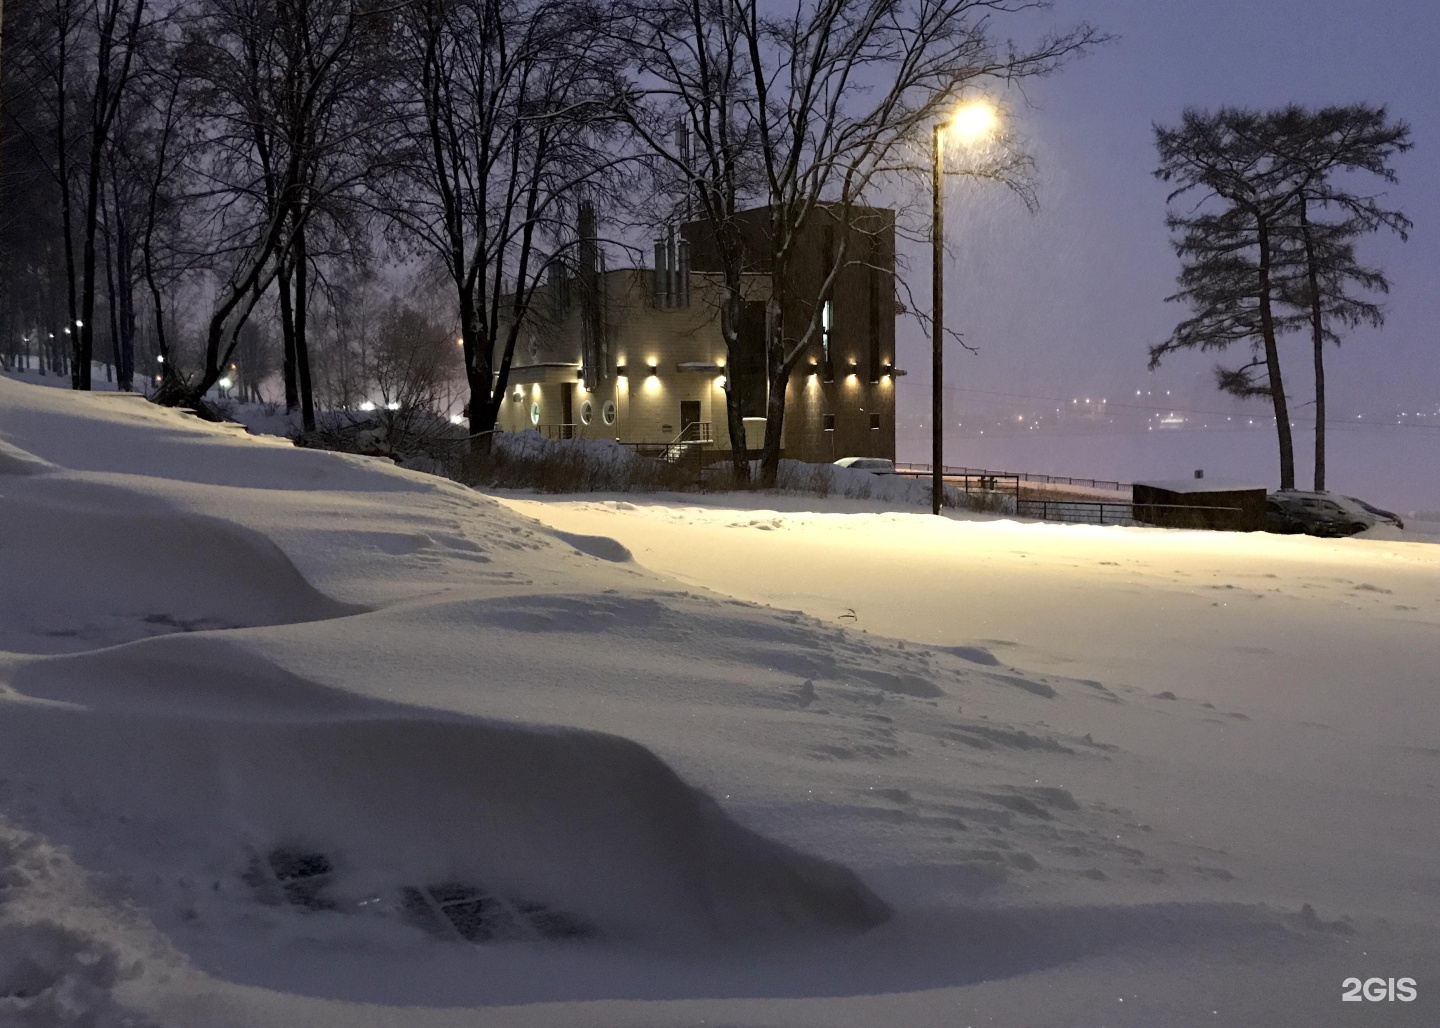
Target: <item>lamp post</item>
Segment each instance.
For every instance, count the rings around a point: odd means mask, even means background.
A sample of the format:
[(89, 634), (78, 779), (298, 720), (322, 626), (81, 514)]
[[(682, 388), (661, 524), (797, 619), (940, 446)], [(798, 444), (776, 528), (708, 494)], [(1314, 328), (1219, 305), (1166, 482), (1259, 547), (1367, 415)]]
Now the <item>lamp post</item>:
[(932, 193), (932, 497), (932, 514), (941, 515), (943, 502), (943, 211), (943, 134), (948, 123), (937, 123), (933, 130)]
[(976, 101), (960, 107), (950, 121), (938, 123), (933, 128), (932, 196), (932, 513), (940, 516), (943, 504), (943, 272), (943, 152), (944, 133), (951, 128), (963, 141), (974, 142), (991, 133), (996, 120), (995, 108), (983, 101)]

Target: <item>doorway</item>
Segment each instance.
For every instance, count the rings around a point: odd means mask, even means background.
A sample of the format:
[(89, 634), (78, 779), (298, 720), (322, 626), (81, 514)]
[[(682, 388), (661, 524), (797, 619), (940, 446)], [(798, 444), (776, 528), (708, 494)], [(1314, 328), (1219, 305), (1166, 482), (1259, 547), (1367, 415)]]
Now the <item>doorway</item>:
[(682, 438), (691, 425), (699, 424), (701, 417), (701, 401), (680, 401), (680, 429)]

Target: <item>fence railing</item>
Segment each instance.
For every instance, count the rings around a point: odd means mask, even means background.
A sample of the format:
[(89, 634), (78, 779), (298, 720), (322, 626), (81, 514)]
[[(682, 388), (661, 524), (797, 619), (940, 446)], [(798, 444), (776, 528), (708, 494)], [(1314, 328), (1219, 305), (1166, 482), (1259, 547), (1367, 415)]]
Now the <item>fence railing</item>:
[(1026, 498), (1017, 500), (1016, 511), (1018, 516), (1048, 521), (1104, 525), (1129, 525), (1144, 524), (1162, 527), (1231, 530), (1242, 527), (1246, 514), (1241, 508), (1149, 503), (1136, 504), (1128, 501), (1087, 501)]
[(688, 459), (700, 460), (706, 450), (711, 449), (711, 442), (707, 440), (688, 440), (669, 442), (630, 441), (616, 440), (617, 444), (630, 450), (640, 456), (663, 460), (673, 463)]
[(670, 442), (675, 443), (708, 443), (713, 441), (711, 422), (691, 422)]
[(1133, 504), (1126, 502), (1101, 502), (1037, 499), (1018, 499), (1016, 507), (1017, 516), (1047, 521), (1104, 525), (1135, 525)]
[[(944, 470), (945, 484), (947, 488), (958, 490), (966, 494), (977, 493), (1000, 493), (1012, 496), (1018, 501), (1020, 496), (1020, 478), (1015, 474), (993, 472), (977, 469), (948, 468)], [(922, 466), (896, 464), (896, 475), (915, 478), (928, 478), (932, 473), (927, 465), (923, 471), (917, 469)]]
[[(952, 476), (990, 476), (1046, 484), (1062, 484), (1117, 491), (1129, 488), (1131, 484), (1113, 480), (1103, 480), (1025, 472), (995, 471), (985, 469), (944, 465), (943, 474), (948, 478)], [(928, 475), (932, 473), (933, 464), (896, 462), (896, 472)]]

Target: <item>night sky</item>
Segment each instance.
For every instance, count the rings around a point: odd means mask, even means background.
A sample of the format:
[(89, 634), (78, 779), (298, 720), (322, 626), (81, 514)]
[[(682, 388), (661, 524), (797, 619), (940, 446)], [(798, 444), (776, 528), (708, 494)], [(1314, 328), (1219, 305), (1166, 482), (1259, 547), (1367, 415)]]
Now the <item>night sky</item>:
[[(1174, 124), (1185, 107), (1321, 105), (1363, 101), (1382, 105), (1412, 126), (1414, 149), (1395, 161), (1400, 183), (1387, 188), (1387, 206), (1401, 208), (1415, 224), (1408, 243), (1380, 234), (1361, 242), (1361, 259), (1384, 268), (1393, 283), (1383, 330), (1356, 330), (1328, 354), (1327, 375), (1332, 418), (1424, 410), (1440, 426), (1440, 6), (1433, 0), (1059, 0), (1049, 18), (1057, 27), (1087, 19), (1118, 39), (1006, 101), (1039, 164), (1040, 211), (1033, 216), (1000, 188), (954, 183), (947, 206), (947, 233), (959, 245), (947, 265), (947, 324), (961, 330), (978, 355), (948, 348), (950, 401), (958, 419), (1045, 409), (1048, 399), (1097, 394), (1134, 403), (1136, 390), (1175, 391), (1171, 403), (1196, 409), (1269, 411), (1264, 400), (1241, 407), (1210, 385), (1215, 354), (1176, 353), (1153, 375), (1146, 371), (1146, 347), (1165, 338), (1186, 309), (1162, 300), (1173, 291), (1177, 265), (1164, 224), (1166, 185), (1154, 179), (1153, 123)], [(929, 407), (929, 339), (913, 319), (900, 319), (901, 403), (916, 415)], [(1308, 340), (1296, 335), (1281, 342), (1293, 404), (1313, 399)], [(925, 306), (929, 301), (929, 257), (917, 247), (904, 274)]]

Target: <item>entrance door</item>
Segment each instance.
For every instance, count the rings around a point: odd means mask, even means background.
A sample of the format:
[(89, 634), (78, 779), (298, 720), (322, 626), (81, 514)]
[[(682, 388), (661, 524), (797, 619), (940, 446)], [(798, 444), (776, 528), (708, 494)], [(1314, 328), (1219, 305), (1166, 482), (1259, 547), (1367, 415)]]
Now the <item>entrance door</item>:
[(691, 425), (698, 424), (701, 419), (701, 401), (680, 401), (680, 421), (682, 438)]
[(560, 438), (565, 439), (574, 438), (574, 396), (575, 382), (562, 383), (561, 396), (561, 417)]

